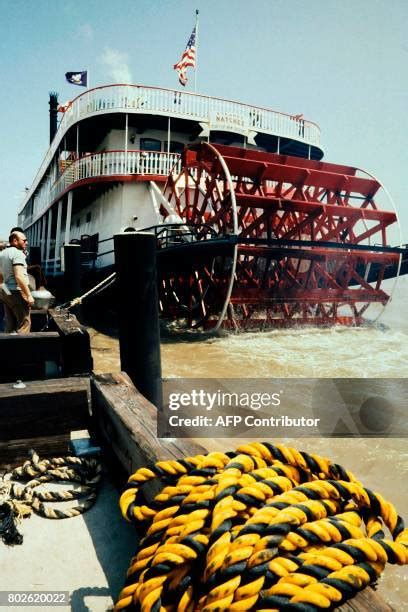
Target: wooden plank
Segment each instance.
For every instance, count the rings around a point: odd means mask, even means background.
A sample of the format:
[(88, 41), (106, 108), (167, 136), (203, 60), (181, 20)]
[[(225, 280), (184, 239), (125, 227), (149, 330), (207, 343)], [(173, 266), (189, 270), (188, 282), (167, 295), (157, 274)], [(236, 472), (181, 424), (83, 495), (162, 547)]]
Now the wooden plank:
[(27, 383), (25, 389), (15, 389), (12, 384), (0, 384), (0, 441), (6, 442), (15, 439), (21, 439), (52, 436), (78, 429), (84, 429), (88, 427), (89, 413), (89, 399), (90, 395), (88, 379), (78, 377), (70, 379), (53, 379), (45, 381), (35, 381)]
[[(157, 410), (135, 388), (126, 373), (115, 374), (94, 375), (91, 381), (92, 403), (92, 410), (101, 436), (114, 452), (128, 475), (142, 466), (149, 466), (162, 459), (176, 459), (191, 455), (206, 454), (206, 449), (187, 439), (158, 439), (156, 434)], [(338, 608), (339, 612), (392, 612), (392, 608), (370, 587), (361, 592), (350, 602)], [(144, 489), (147, 499), (153, 498), (162, 487), (156, 480), (154, 486), (149, 483), (149, 490)]]
[(46, 374), (46, 363), (51, 362), (55, 364), (54, 369), (57, 371), (61, 363), (61, 341), (58, 333), (54, 332), (33, 332), (29, 334), (16, 334), (0, 333), (0, 355), (8, 357), (2, 361), (2, 366), (0, 372), (0, 382), (16, 381), (16, 379), (29, 380), (35, 378), (43, 378)]
[(0, 373), (0, 384), (5, 383), (13, 383), (19, 380), (26, 381), (37, 380), (46, 378), (46, 366), (52, 362), (46, 364), (45, 360), (37, 363), (23, 363), (15, 364), (9, 363), (2, 365)]
[(115, 374), (94, 375), (91, 382), (92, 404), (92, 409), (99, 433), (115, 454), (128, 475), (132, 473), (141, 466), (150, 465), (161, 459), (177, 459), (184, 456), (206, 453), (205, 449), (188, 440), (182, 439), (157, 439), (157, 427), (156, 408), (138, 392), (127, 374), (123, 372)]
[(0, 355), (7, 355), (6, 363), (11, 361), (15, 363), (21, 362), (26, 363), (30, 361), (49, 360), (59, 357), (61, 345), (59, 334), (55, 332), (34, 332), (27, 334), (18, 334), (0, 333)]
[(90, 345), (90, 339), (87, 329), (79, 323), (77, 318), (71, 314), (68, 317), (66, 312), (61, 312), (55, 309), (49, 311), (50, 317), (49, 326), (50, 330), (56, 331), (60, 335), (61, 343), (63, 371), (63, 375), (68, 376), (90, 374), (93, 368), (93, 362)]
[(6, 442), (0, 442), (0, 467), (1, 471), (7, 471), (25, 462), (29, 457), (29, 450), (32, 449), (36, 451), (41, 458), (71, 454), (69, 445), (70, 443), (70, 434), (69, 432), (53, 436), (26, 438), (22, 439), (10, 440)]
[(358, 593), (352, 600), (337, 608), (338, 612), (395, 612), (395, 609), (388, 605), (382, 598), (380, 594), (375, 591), (371, 586)]

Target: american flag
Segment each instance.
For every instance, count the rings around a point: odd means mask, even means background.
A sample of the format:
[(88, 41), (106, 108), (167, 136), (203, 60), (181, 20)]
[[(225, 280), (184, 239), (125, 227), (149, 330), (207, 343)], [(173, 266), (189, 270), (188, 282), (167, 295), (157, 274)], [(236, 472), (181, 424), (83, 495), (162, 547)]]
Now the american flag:
[(174, 65), (174, 69), (178, 72), (179, 77), (179, 81), (181, 85), (185, 86), (188, 80), (187, 77), (187, 68), (190, 67), (195, 68), (196, 64), (196, 26), (195, 26), (188, 41), (185, 51), (183, 53), (181, 58), (178, 63)]

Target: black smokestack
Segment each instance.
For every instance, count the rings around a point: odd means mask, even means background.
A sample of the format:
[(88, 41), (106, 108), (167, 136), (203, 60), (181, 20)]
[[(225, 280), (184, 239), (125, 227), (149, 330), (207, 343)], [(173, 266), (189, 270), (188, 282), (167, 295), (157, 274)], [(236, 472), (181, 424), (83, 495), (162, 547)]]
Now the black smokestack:
[(58, 93), (54, 92), (50, 92), (49, 97), (49, 105), (50, 107), (49, 111), (50, 117), (50, 145), (53, 140), (57, 131), (58, 104)]

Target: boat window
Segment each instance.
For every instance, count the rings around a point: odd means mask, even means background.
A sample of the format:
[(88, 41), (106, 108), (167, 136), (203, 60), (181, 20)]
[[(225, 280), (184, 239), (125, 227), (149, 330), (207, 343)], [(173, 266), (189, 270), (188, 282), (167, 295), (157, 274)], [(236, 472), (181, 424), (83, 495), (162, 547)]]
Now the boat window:
[(76, 227), (79, 227), (80, 225), (80, 218), (78, 217), (76, 221)]
[(145, 138), (141, 138), (140, 141), (140, 148), (143, 150), (152, 151), (156, 151), (160, 152), (161, 150), (161, 141), (156, 139)]
[[(170, 146), (169, 150), (171, 153), (175, 153), (180, 154), (183, 152), (184, 148), (184, 144), (180, 142), (174, 141), (170, 141)], [(164, 143), (164, 151), (167, 152), (168, 148), (168, 143), (166, 140)]]
[(86, 223), (89, 223), (91, 220), (91, 211), (89, 211), (88, 213), (87, 211), (86, 218)]

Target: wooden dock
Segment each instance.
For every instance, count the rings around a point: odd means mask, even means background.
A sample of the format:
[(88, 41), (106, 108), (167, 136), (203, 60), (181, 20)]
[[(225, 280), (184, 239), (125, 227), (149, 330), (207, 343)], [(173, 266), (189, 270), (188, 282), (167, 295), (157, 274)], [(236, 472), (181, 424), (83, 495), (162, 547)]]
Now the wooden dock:
[[(0, 467), (4, 469), (22, 462), (31, 447), (42, 457), (69, 453), (72, 434), (78, 430), (87, 430), (102, 448), (104, 455), (117, 471), (118, 484), (123, 485), (129, 475), (142, 466), (150, 466), (159, 460), (180, 458), (208, 452), (204, 447), (188, 439), (158, 439), (156, 433), (157, 410), (135, 387), (126, 373), (97, 375), (92, 374), (92, 358), (88, 333), (73, 315), (69, 317), (57, 311), (50, 311), (47, 331), (36, 331), (26, 336), (0, 334), (0, 352), (8, 357), (1, 370), (0, 399)], [(392, 608), (371, 588), (367, 588), (351, 601), (338, 609), (343, 612), (375, 610), (379, 612), (391, 612)], [(158, 491), (157, 484), (149, 488), (148, 495), (151, 499)], [(24, 381), (25, 388), (15, 387), (16, 378)], [(58, 377), (48, 378), (50, 372), (58, 373)]]
[(2, 364), (0, 370), (0, 382), (14, 382), (18, 380), (39, 380), (49, 378), (76, 376), (83, 374), (89, 375), (92, 370), (93, 365), (88, 331), (78, 321), (76, 317), (65, 312), (61, 312), (55, 309), (49, 311), (47, 316), (41, 311), (33, 313), (33, 330), (29, 335), (0, 333), (0, 355), (2, 355)]

